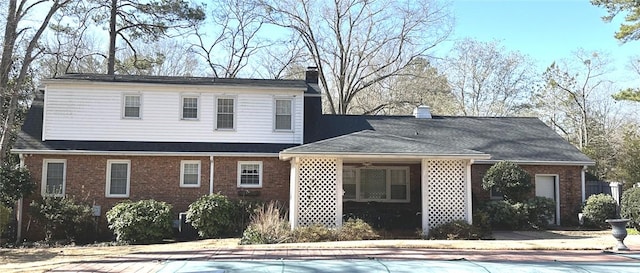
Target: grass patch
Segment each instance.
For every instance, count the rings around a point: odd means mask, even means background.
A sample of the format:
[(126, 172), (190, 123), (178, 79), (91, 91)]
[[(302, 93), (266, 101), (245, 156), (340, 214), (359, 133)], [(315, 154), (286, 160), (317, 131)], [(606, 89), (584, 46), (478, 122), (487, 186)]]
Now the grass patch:
[(628, 234), (629, 235), (640, 235), (640, 232), (634, 228), (628, 228), (626, 229)]

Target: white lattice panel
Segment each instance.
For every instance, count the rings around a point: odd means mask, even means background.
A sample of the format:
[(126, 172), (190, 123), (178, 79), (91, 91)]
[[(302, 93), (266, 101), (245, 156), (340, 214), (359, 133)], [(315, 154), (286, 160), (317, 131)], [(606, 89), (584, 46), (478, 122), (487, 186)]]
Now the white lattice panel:
[(466, 169), (465, 162), (461, 160), (427, 160), (428, 198), (428, 222), (430, 227), (433, 227), (456, 220), (462, 220), (466, 219), (466, 186)]
[(337, 195), (338, 175), (337, 177), (338, 164), (337, 159), (327, 158), (301, 158), (299, 164), (299, 184), (299, 188), (298, 226), (308, 226), (314, 224), (321, 224), (332, 228), (338, 225), (337, 221), (338, 199)]

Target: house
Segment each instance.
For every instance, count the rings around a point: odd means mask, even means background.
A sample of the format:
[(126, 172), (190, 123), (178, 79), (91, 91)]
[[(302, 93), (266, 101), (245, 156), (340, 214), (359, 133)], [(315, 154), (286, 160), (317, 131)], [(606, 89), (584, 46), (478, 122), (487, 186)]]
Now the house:
[(317, 70), (309, 69), (305, 80), (274, 80), (75, 74), (65, 75), (44, 81), (43, 94), (34, 101), (12, 151), (30, 171), (42, 195), (71, 196), (94, 205), (96, 215), (101, 216), (115, 204), (124, 200), (154, 199), (171, 203), (176, 212), (186, 211), (189, 204), (204, 194), (219, 192), (232, 198), (247, 198), (288, 202), (291, 227), (320, 223), (332, 227), (341, 226), (344, 215), (382, 207), (393, 217), (415, 217), (417, 226), (426, 231), (435, 225), (461, 219), (471, 222), (473, 201), (501, 197), (481, 189), (482, 175), (494, 162), (511, 160), (524, 167), (535, 178), (535, 195), (550, 197), (557, 201), (555, 224), (575, 222), (574, 216), (584, 199), (585, 169), (594, 162), (564, 140), (537, 118), (500, 118), (432, 116), (427, 107), (418, 107), (413, 116), (322, 115)]

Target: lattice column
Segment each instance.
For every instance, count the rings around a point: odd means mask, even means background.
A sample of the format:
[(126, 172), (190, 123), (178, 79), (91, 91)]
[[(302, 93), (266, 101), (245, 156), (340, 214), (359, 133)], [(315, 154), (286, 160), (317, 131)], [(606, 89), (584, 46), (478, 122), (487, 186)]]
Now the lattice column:
[(341, 226), (342, 222), (342, 211), (341, 196), (337, 193), (341, 192), (340, 178), (341, 160), (334, 158), (299, 158), (297, 172), (297, 212), (297, 221), (296, 226), (308, 226), (314, 224), (321, 224), (332, 228)]
[(468, 209), (471, 204), (468, 204), (468, 193), (471, 189), (468, 186), (468, 181), (466, 161), (462, 160), (430, 160), (426, 159), (422, 161), (423, 167), (422, 183), (423, 187), (423, 231), (428, 232), (429, 228), (442, 224), (456, 220), (467, 220)]

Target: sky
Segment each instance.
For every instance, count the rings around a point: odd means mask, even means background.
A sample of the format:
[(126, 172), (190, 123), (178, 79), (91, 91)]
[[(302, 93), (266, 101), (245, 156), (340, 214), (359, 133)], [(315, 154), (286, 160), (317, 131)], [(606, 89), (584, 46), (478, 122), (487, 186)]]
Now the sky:
[(482, 41), (488, 41), (497, 40), (509, 50), (516, 50), (532, 58), (541, 71), (555, 60), (566, 59), (570, 58), (572, 53), (581, 47), (588, 51), (599, 50), (609, 54), (613, 61), (612, 67), (614, 77), (618, 83), (622, 85), (637, 80), (640, 76), (630, 73), (626, 67), (629, 59), (636, 55), (640, 55), (640, 41), (623, 44), (613, 37), (623, 18), (618, 18), (611, 23), (604, 22), (601, 17), (607, 14), (605, 9), (591, 5), (588, 0), (453, 0), (450, 4), (455, 17), (454, 33), (449, 37), (453, 41), (466, 37), (470, 37)]

